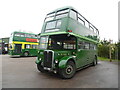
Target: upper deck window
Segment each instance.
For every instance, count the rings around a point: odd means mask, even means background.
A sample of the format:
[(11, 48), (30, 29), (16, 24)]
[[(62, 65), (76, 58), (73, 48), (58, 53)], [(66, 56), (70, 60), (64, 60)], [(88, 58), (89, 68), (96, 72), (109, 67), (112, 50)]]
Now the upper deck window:
[(57, 12), (55, 18), (57, 19), (65, 17), (69, 16), (68, 15), (69, 9), (63, 9), (65, 10), (61, 10)]
[(89, 23), (89, 22), (88, 23), (86, 20), (85, 25), (88, 29), (90, 24)]
[(53, 18), (57, 19), (65, 17), (69, 16), (68, 15), (69, 9), (67, 8), (68, 9), (63, 9), (56, 12), (57, 13), (53, 12), (48, 14), (47, 15), (45, 19), (45, 22), (49, 21), (55, 19)]
[(55, 14), (55, 12), (48, 14), (47, 17), (53, 17)]
[(78, 12), (78, 20), (81, 24), (85, 25), (85, 20)]
[(60, 28), (61, 24), (61, 20), (58, 20), (56, 26), (56, 28)]
[(37, 35), (25, 33), (15, 33), (14, 36), (21, 37), (26, 37), (33, 38), (37, 38)]
[(53, 20), (55, 15), (55, 12), (48, 14), (45, 19), (45, 23), (47, 21)]
[(46, 25), (46, 29), (54, 29), (56, 25), (56, 21), (51, 21), (53, 22), (48, 22)]
[(60, 29), (61, 25), (61, 20), (57, 20), (55, 21), (51, 21), (46, 23), (46, 27), (45, 32), (47, 32), (58, 31)]
[(77, 12), (72, 9), (70, 12), (70, 17), (76, 20), (77, 20)]

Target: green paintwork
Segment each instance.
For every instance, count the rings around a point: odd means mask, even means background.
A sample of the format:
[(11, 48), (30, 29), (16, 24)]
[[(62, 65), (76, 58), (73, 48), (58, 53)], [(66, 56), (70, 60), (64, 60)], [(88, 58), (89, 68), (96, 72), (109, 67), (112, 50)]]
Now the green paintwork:
[[(92, 37), (91, 34), (92, 33), (90, 29), (86, 27), (79, 22), (73, 19), (68, 15), (69, 16), (63, 17), (65, 18), (61, 18), (58, 20), (62, 20), (61, 21), (61, 23), (62, 23), (59, 31), (57, 31), (46, 33), (45, 31), (46, 23), (48, 22), (44, 22), (41, 33), (41, 35), (47, 34), (50, 35), (48, 34), (59, 33), (63, 33), (69, 31), (67, 30), (72, 30), (73, 33), (79, 36), (80, 35), (84, 37), (84, 38), (88, 37), (86, 38), (89, 39), (96, 41), (98, 40), (98, 35), (94, 34)], [(69, 8), (69, 11), (72, 9), (76, 10), (74, 8), (70, 7), (66, 7), (64, 8), (65, 7), (58, 9), (52, 12), (57, 12), (57, 10), (61, 10), (67, 8)], [(53, 19), (54, 20), (50, 20), (52, 21), (57, 20), (59, 19)], [(86, 33), (89, 33), (89, 35), (86, 35)], [(90, 24), (92, 25), (91, 22)]]
[(83, 36), (81, 35), (75, 34), (71, 32), (53, 32), (49, 33), (41, 34), (41, 36), (56, 35), (61, 34), (68, 34), (78, 37), (87, 41), (90, 41), (95, 43), (98, 44), (99, 42), (91, 39)]
[(25, 51), (26, 52), (29, 52), (29, 56), (37, 56), (37, 54), (38, 50), (36, 49), (22, 49), (21, 53), (16, 53), (15, 50), (9, 50), (9, 53), (7, 54), (12, 55), (17, 55), (24, 56)]
[(67, 61), (71, 59), (74, 60), (75, 63), (74, 57), (72, 56), (65, 56), (61, 58), (58, 66), (60, 68), (65, 68), (66, 67), (66, 63), (69, 62)]
[[(39, 36), (46, 36), (55, 35), (68, 34), (73, 36), (76, 37), (76, 46), (77, 46), (76, 50), (53, 50), (54, 52), (54, 61), (57, 60), (58, 60), (58, 64), (55, 64), (54, 62), (54, 67), (53, 67), (54, 69), (59, 68), (64, 68), (66, 67), (66, 63), (70, 60), (74, 60), (76, 67), (76, 68), (80, 68), (84, 66), (93, 62), (95, 57), (96, 55), (97, 57), (97, 50), (90, 50), (78, 49), (78, 40), (85, 41), (85, 42), (89, 42), (96, 45), (98, 44), (98, 36), (97, 34), (91, 35), (90, 29), (86, 27), (77, 21), (69, 17), (69, 15), (65, 17), (58, 20), (61, 20), (61, 26), (59, 30), (60, 31), (57, 31), (45, 32), (46, 23), (48, 22), (44, 22), (41, 32), (41, 35)], [(40, 58), (42, 63), (44, 60), (44, 56), (43, 54), (44, 50), (39, 50), (38, 55), (38, 57), (36, 61), (36, 64), (39, 64), (40, 63), (40, 59), (39, 61)], [(64, 8), (60, 8), (52, 12), (57, 12), (59, 10), (65, 9), (65, 8), (69, 8), (69, 11), (75, 8), (69, 7), (64, 7)], [(68, 32), (68, 30), (72, 30), (72, 32)], [(50, 20), (52, 21), (56, 20), (54, 19), (55, 20)]]
[(35, 62), (37, 64), (39, 64), (41, 61), (37, 59)]

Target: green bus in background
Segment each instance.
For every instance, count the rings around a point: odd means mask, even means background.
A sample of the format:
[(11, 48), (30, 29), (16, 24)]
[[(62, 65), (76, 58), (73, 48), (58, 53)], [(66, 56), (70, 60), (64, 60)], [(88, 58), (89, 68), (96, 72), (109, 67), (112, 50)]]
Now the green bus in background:
[(48, 71), (60, 74), (61, 77), (64, 78), (72, 78), (77, 70), (81, 69), (90, 65), (96, 65), (97, 63), (97, 51), (98, 37), (99, 33), (98, 29), (85, 18), (78, 12), (73, 8), (71, 7), (63, 7), (65, 8), (61, 8), (47, 14), (46, 18), (45, 18), (41, 33), (40, 37), (39, 44), (38, 56), (36, 62), (38, 70), (42, 72)]
[(37, 51), (38, 53), (37, 49), (38, 51), (38, 36), (36, 34), (30, 33), (20, 32), (16, 31), (12, 33), (9, 40), (9, 55), (13, 56), (13, 55), (28, 56), (37, 56)]

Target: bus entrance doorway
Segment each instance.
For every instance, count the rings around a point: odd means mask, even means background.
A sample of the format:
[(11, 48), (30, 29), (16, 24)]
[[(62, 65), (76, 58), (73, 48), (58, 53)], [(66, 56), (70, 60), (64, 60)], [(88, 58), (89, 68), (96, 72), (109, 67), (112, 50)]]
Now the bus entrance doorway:
[(22, 44), (15, 44), (15, 53), (17, 54), (21, 54)]

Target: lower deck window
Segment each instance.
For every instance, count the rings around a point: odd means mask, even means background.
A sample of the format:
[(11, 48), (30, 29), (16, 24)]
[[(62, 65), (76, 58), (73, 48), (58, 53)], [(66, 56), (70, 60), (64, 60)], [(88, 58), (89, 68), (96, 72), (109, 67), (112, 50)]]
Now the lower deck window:
[(78, 49), (82, 49), (91, 50), (96, 50), (96, 45), (90, 42), (80, 41), (78, 41)]
[(30, 44), (25, 44), (25, 48), (27, 49), (30, 49)]
[(32, 49), (37, 49), (37, 45), (32, 45)]

